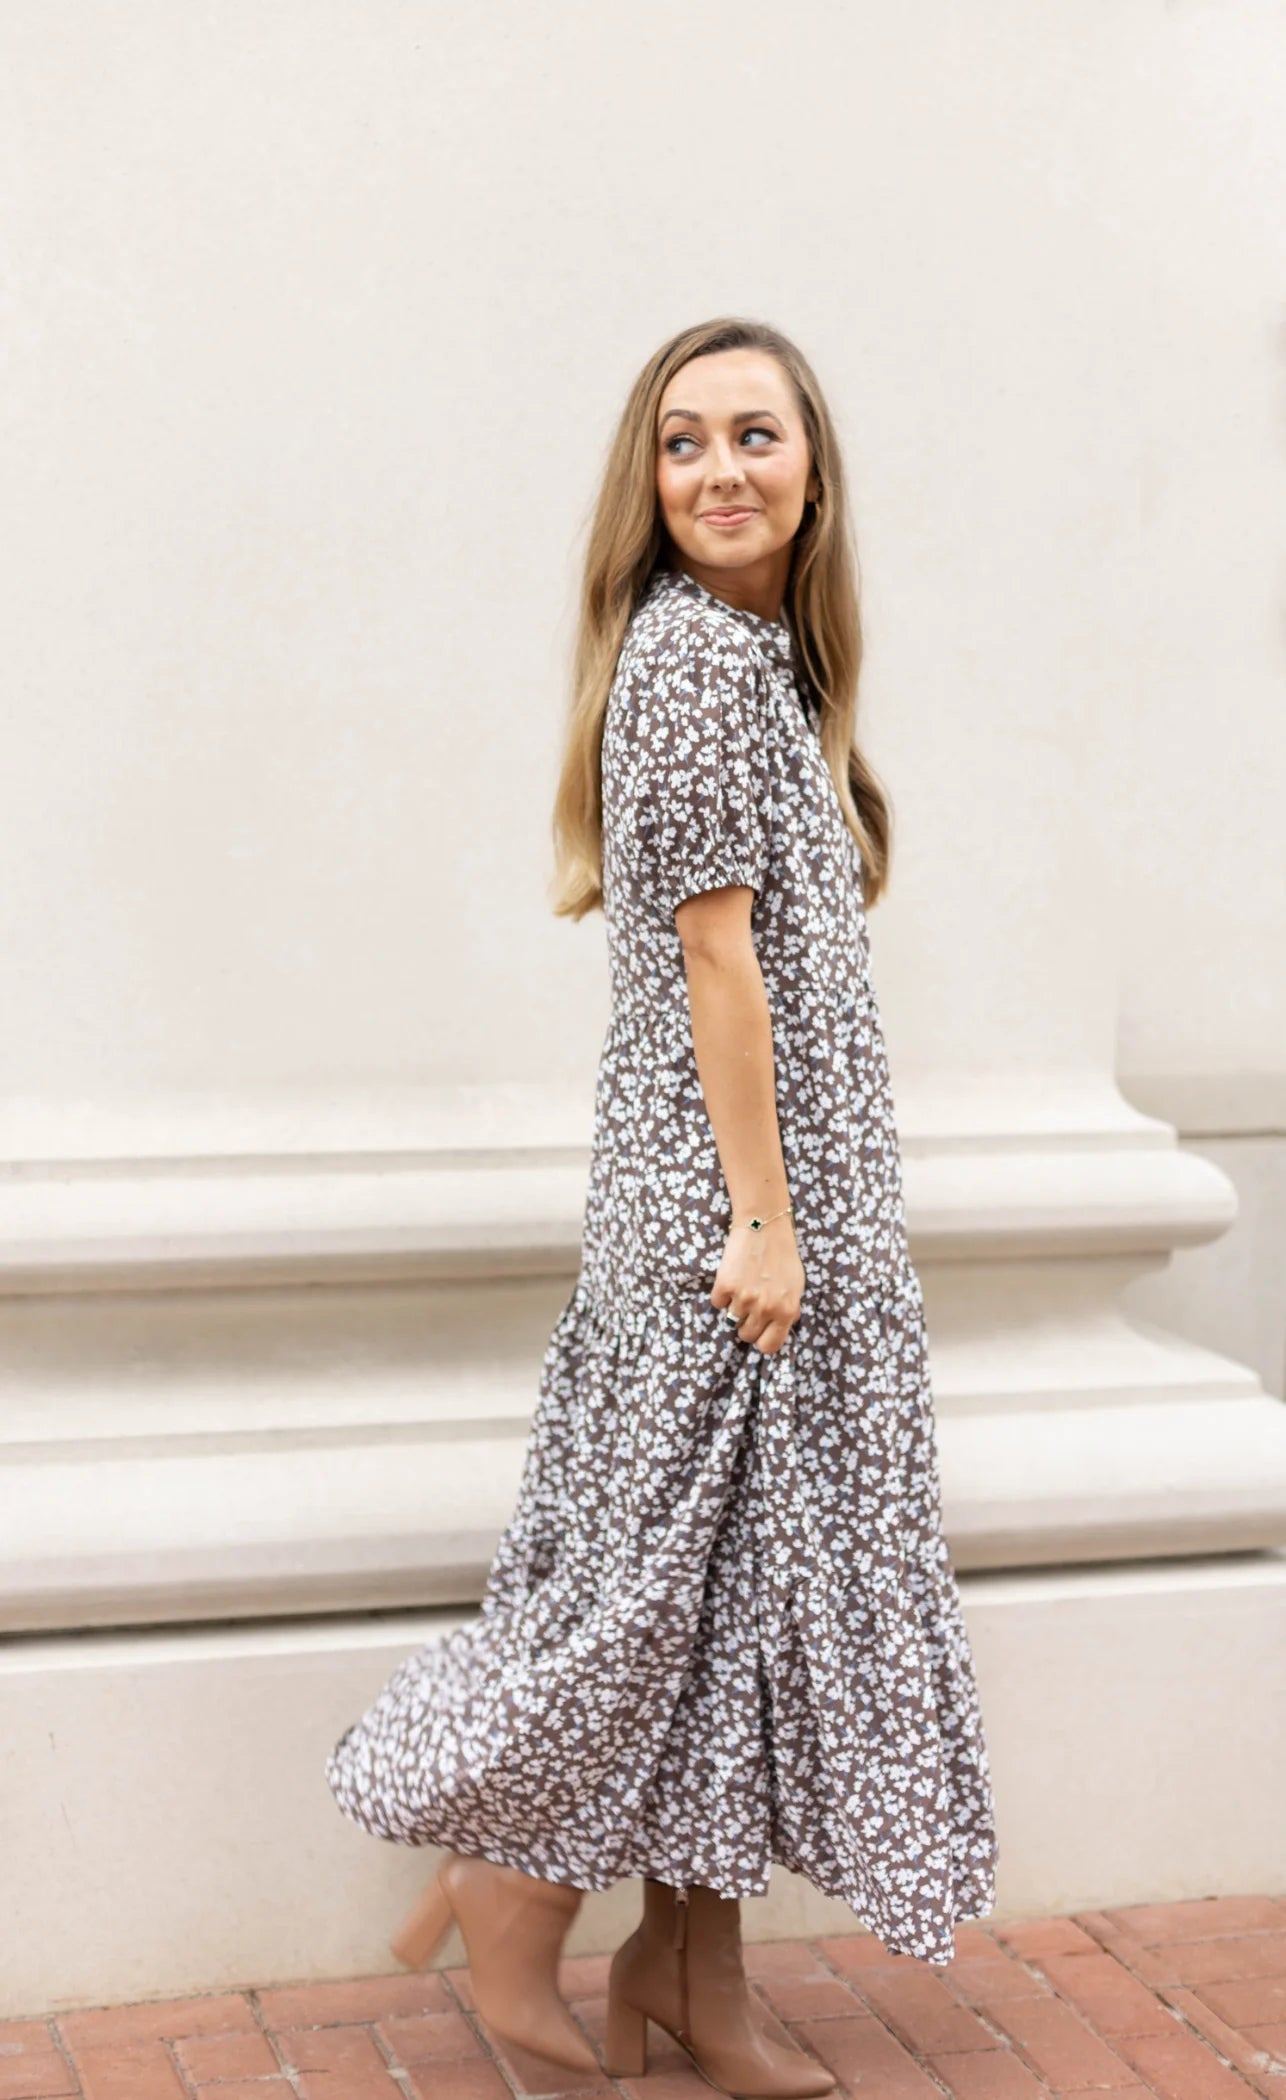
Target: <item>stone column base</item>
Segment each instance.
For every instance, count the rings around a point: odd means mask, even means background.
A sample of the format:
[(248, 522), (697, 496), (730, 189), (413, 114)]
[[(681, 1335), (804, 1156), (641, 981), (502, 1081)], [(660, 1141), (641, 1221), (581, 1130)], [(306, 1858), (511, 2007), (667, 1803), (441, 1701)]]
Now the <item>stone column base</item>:
[[(393, 1971), (386, 1938), (432, 1869), (434, 1851), (383, 1844), (349, 1825), (331, 1799), (321, 1768), (326, 1750), (405, 1654), (467, 1613), (387, 1613), (181, 1629), (108, 1630), (15, 1638), (0, 1655), (0, 1736), (5, 1758), (5, 1947), (0, 1969), (0, 2017), (148, 1997)], [(997, 1906), (991, 1917), (1286, 1888), (1286, 1826), (1281, 1815), (1280, 1745), (1286, 1738), (1286, 1552), (1260, 1551), (1095, 1568), (961, 1574), (961, 1591), (976, 1659), (996, 1790), (1001, 1854)], [(781, 1871), (768, 1897), (743, 1907), (747, 1938), (856, 1929), (852, 1912)], [(611, 1949), (634, 1922), (639, 1890), (631, 1883), (587, 1900), (567, 1946), (574, 1954)], [(438, 1959), (453, 1966), (464, 1957), (454, 1934)]]

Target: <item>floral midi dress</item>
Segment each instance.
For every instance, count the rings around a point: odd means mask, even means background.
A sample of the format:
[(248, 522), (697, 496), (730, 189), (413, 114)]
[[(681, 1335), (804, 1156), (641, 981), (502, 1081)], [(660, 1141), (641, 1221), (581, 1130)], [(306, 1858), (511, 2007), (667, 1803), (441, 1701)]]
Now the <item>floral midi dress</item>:
[[(997, 1854), (988, 1761), (972, 1659), (943, 1525), (922, 1293), (908, 1250), (889, 1072), (869, 969), (860, 854), (841, 812), (788, 625), (728, 605), (684, 571), (655, 570), (629, 622), (609, 697), (602, 753), (603, 879), (612, 1011), (595, 1084), (593, 1140), (579, 1273), (546, 1348), (515, 1511), (501, 1537), (476, 1618), (410, 1654), (325, 1758), (326, 1779), (341, 1810), (366, 1832), (407, 1845), (439, 1844), (591, 1891), (639, 1874), (741, 1898), (765, 1892), (776, 1861), (844, 1900), (889, 1949), (942, 1966), (954, 1955), (953, 1923), (992, 1909)], [(732, 1213), (695, 1062), (676, 904), (724, 884), (752, 887), (751, 929), (771, 1011), (779, 1125), (805, 1287), (800, 1315), (778, 1352), (762, 1353), (709, 1298)]]

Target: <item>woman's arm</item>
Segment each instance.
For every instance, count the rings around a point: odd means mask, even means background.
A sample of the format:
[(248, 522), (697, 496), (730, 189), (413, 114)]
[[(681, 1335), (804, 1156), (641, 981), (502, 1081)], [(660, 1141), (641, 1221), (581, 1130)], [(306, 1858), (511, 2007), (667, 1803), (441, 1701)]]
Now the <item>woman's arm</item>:
[[(749, 924), (753, 890), (739, 886), (703, 892), (679, 904), (674, 919), (683, 948), (696, 1064), (731, 1202), (733, 1222), (711, 1294), (711, 1304), (737, 1312), (739, 1339), (755, 1342), (764, 1354), (778, 1351), (798, 1317), (805, 1280), (790, 1216), (773, 1217), (790, 1203), (777, 1115), (771, 1015)], [(740, 1229), (754, 1214), (773, 1219), (760, 1234)]]

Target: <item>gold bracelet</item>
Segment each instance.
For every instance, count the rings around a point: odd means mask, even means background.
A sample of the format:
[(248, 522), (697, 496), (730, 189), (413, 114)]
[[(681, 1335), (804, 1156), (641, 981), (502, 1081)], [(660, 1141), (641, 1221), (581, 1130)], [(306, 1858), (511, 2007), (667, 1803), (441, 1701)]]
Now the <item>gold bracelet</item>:
[(743, 1221), (741, 1226), (735, 1226), (731, 1229), (748, 1229), (757, 1233), (762, 1231), (767, 1224), (784, 1215), (793, 1215), (793, 1205), (788, 1205), (782, 1210), (766, 1218), (754, 1217), (748, 1221)]

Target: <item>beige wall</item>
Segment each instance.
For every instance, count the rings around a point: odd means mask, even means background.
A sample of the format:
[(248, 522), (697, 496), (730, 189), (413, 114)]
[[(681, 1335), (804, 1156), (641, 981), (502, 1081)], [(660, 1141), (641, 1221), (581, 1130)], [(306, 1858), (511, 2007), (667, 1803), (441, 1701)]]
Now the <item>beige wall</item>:
[[(578, 541), (610, 425), (637, 363), (667, 330), (725, 308), (771, 316), (813, 356), (841, 419), (856, 498), (869, 637), (867, 729), (900, 815), (898, 880), (877, 925), (877, 965), (898, 1069), (934, 1064), (943, 1030), (956, 1057), (995, 1067), (997, 1000), (1013, 1064), (1045, 1066), (1117, 1031), (1125, 1079), (1219, 1081), (1225, 1121), (1251, 1092), (1280, 1129), (1285, 1046), (1280, 849), (1270, 843), (1286, 777), (1281, 679), (1282, 21), (1277, 8), (1149, 5), (854, 8), (510, 6), (7, 4), (0, 20), (4, 223), (3, 550), (8, 806), (0, 837), (0, 935), (11, 992), (0, 1048), (6, 1150), (137, 1142), (172, 1106), (199, 1143), (209, 1114), (359, 1117), (384, 1090), (501, 1079), (588, 1085), (606, 1012), (601, 922), (573, 929), (547, 911), (548, 818)], [(1054, 810), (1072, 797), (1081, 817), (1048, 881), (1085, 890), (1072, 937), (1014, 958), (996, 929)], [(1102, 943), (1120, 945), (1120, 1006), (1104, 999)]]
[(1137, 552), (1123, 597), (1132, 661), (1107, 784), (1117, 825), (1126, 909), (1120, 1043), (1123, 1076), (1168, 1083), (1168, 1109), (1196, 1131), (1286, 1129), (1286, 824), (1286, 691), (1286, 406), (1282, 291), (1286, 254), (1286, 16), (1269, 0), (1231, 9), (1187, 0), (1158, 14), (1132, 62), (1140, 126), (1118, 207), (1145, 326), (1138, 345)]

